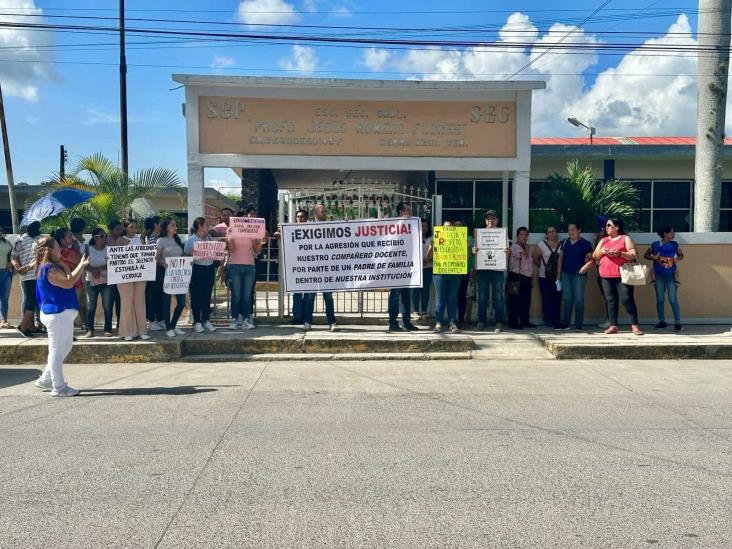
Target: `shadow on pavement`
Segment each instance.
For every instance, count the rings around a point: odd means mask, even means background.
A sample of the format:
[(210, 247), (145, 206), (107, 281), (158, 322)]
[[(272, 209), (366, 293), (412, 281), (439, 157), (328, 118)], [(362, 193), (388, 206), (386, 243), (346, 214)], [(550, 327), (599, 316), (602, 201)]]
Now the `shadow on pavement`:
[(105, 389), (97, 389), (81, 390), (80, 396), (84, 397), (105, 396), (143, 396), (166, 395), (178, 396), (179, 395), (189, 395), (219, 391), (217, 387), (238, 387), (238, 385), (223, 385), (221, 386), (203, 386), (205, 387), (191, 386), (163, 387), (135, 388)]
[(35, 369), (6, 369), (0, 368), (0, 389), (23, 384), (33, 381), (41, 375), (41, 370)]

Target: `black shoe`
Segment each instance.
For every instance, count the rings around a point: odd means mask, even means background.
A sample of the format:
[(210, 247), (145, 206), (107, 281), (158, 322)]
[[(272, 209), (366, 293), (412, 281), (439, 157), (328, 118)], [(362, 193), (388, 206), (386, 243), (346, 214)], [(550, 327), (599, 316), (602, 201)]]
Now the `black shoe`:
[(398, 325), (390, 325), (388, 328), (388, 332), (400, 332), (405, 331)]
[(26, 330), (24, 330), (19, 327), (15, 329), (24, 337), (30, 339), (34, 337), (35, 335), (32, 331)]
[(576, 332), (584, 332), (584, 331), (583, 327), (579, 326), (578, 325), (575, 329)]
[(664, 321), (659, 321), (654, 327), (654, 329), (663, 329), (667, 328), (668, 324)]
[(524, 328), (524, 326), (519, 324), (509, 324), (509, 328), (512, 329), (516, 330), (520, 330)]
[(569, 330), (570, 328), (571, 327), (567, 324), (562, 324), (564, 323), (556, 325), (555, 330)]
[(681, 324), (680, 323), (676, 323), (674, 327), (674, 331), (678, 332), (683, 330), (683, 328)]
[(538, 326), (530, 322), (528, 322), (523, 324), (523, 327), (526, 328), (534, 329)]
[(411, 323), (404, 324), (404, 330), (411, 332), (417, 331), (421, 331), (415, 325), (410, 322)]

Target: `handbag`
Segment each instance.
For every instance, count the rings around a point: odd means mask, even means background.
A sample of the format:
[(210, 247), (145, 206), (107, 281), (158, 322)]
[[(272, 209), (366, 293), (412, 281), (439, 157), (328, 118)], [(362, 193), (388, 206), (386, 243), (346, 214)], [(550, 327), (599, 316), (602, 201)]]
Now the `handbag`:
[(636, 262), (629, 262), (620, 266), (621, 283), (634, 286), (641, 286), (646, 284), (648, 273), (648, 266)]

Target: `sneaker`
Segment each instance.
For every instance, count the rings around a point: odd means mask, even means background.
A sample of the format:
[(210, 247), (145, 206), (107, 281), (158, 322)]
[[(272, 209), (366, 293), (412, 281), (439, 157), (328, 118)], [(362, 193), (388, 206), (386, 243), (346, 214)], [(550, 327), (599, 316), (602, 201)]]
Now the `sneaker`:
[(106, 331), (103, 333), (104, 337), (113, 337), (113, 334), (110, 332)]
[(494, 333), (496, 333), (497, 334), (502, 332), (503, 330), (503, 324), (501, 323), (497, 323), (495, 327)]
[(666, 322), (664, 321), (659, 321), (654, 327), (654, 329), (664, 329), (668, 326)]
[(334, 323), (330, 325), (330, 331), (332, 332), (336, 332), (338, 331), (338, 327), (336, 323)]
[(164, 330), (164, 325), (157, 321), (154, 321), (149, 323), (148, 328), (149, 331), (160, 331)]
[(77, 389), (73, 388), (66, 384), (64, 387), (58, 390), (54, 389), (50, 393), (52, 397), (73, 397), (79, 395), (80, 391)]
[(419, 312), (413, 312), (411, 315), (411, 319), (416, 321), (421, 320), (421, 316)]
[(24, 330), (19, 327), (15, 329), (25, 338), (29, 339), (34, 337), (34, 333), (32, 331), (28, 330)]
[(51, 390), (52, 388), (52, 382), (51, 380), (45, 381), (43, 381), (40, 377), (33, 383), (35, 387), (45, 390)]
[(611, 325), (609, 320), (607, 320), (603, 322), (598, 324), (598, 328), (605, 329), (609, 328)]
[(83, 337), (88, 339), (96, 337), (94, 331), (87, 331), (84, 335)]
[(238, 316), (237, 314), (237, 323), (238, 327), (242, 327), (243, 325), (244, 318), (243, 317), (240, 313)]
[(461, 330), (458, 325), (453, 323), (453, 324), (450, 325), (449, 328), (450, 333), (460, 333), (461, 331)]
[(306, 331), (307, 331), (311, 330), (311, 324), (306, 322), (303, 325), (303, 330)]
[(234, 330), (238, 329), (240, 327), (235, 319), (230, 320), (229, 329)]
[(486, 326), (486, 324), (482, 322), (479, 322), (476, 327), (476, 328), (477, 331), (481, 331), (485, 330)]
[(419, 328), (418, 328), (413, 324), (411, 322), (405, 324), (404, 327), (405, 330), (411, 332), (415, 331), (419, 331)]
[(398, 325), (389, 325), (388, 330), (388, 332), (400, 332), (405, 331)]
[(556, 325), (555, 330), (566, 331), (571, 329), (570, 325), (561, 323), (563, 324)]
[(169, 330), (165, 332), (165, 334), (166, 336), (172, 338), (176, 337), (177, 333), (173, 330)]
[(133, 341), (133, 337), (131, 336), (126, 336), (125, 338), (124, 336), (124, 341), (129, 342), (129, 341)]
[(203, 326), (205, 330), (209, 332), (213, 332), (216, 331), (216, 327), (209, 321), (206, 321)]
[(442, 331), (442, 327), (441, 323), (436, 323), (436, 324), (433, 329), (434, 334), (435, 333), (439, 333)]
[(203, 326), (200, 322), (196, 322), (193, 326), (193, 330), (197, 333), (202, 333), (205, 331)]
[(186, 332), (183, 330), (179, 328), (174, 328), (174, 330), (175, 334), (180, 336), (185, 335)]
[(147, 334), (142, 334), (138, 337), (140, 337), (140, 339), (144, 341), (152, 339), (151, 338), (151, 336)]
[(254, 329), (257, 327), (256, 326), (251, 318), (248, 318), (243, 320), (242, 325), (245, 329), (250, 330)]
[(678, 332), (683, 330), (683, 328), (681, 324), (679, 323), (675, 323), (674, 330), (674, 331)]

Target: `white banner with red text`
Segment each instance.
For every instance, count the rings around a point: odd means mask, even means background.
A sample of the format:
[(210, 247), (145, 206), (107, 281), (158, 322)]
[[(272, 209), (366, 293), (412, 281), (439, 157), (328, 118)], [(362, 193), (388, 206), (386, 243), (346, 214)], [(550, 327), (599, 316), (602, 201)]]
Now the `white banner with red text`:
[(285, 291), (291, 293), (354, 291), (373, 289), (422, 287), (422, 240), (420, 231), (421, 223), (418, 218), (396, 218), (367, 220), (319, 222), (281, 225), (281, 241), (283, 248), (283, 267)]

